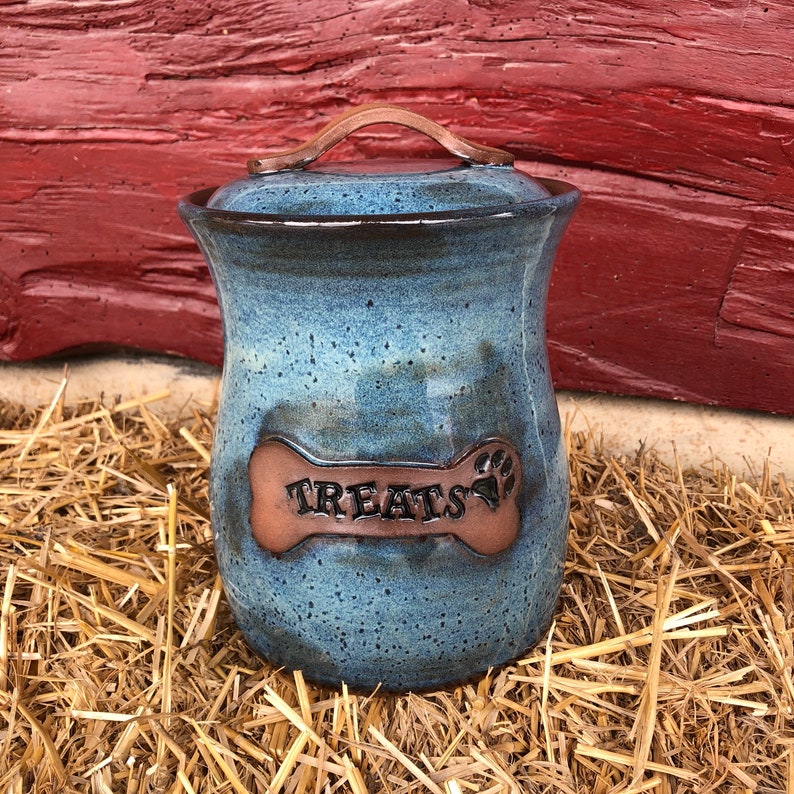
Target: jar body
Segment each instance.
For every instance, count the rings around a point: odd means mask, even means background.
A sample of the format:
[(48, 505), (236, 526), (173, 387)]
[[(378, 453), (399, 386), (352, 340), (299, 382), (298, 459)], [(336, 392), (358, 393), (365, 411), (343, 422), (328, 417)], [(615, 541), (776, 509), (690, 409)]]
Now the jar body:
[[(207, 258), (218, 292), (224, 328), (224, 371), (210, 477), (211, 512), (217, 559), (233, 615), (253, 648), (266, 658), (319, 682), (393, 690), (424, 689), (459, 681), (514, 658), (537, 641), (551, 621), (560, 588), (567, 537), (568, 473), (545, 347), (545, 304), (553, 256), (577, 198), (567, 194), (501, 215), (427, 221), (256, 223), (183, 202), (180, 211)], [(252, 530), (252, 454), (273, 438), (286, 443), (316, 475), (284, 484), (284, 497), (302, 516), (307, 536), (288, 549), (264, 549)], [(462, 510), (495, 516), (508, 499), (517, 509), (518, 531), (503, 548), (478, 550), (478, 528), (473, 517), (465, 538), (447, 518), (462, 518)], [(391, 502), (377, 503), (375, 481), (392, 473)], [(435, 470), (457, 485), (428, 491)], [(333, 534), (312, 523), (320, 514), (335, 525)], [(425, 490), (406, 481), (415, 470)], [(495, 482), (489, 497), (476, 483)]]

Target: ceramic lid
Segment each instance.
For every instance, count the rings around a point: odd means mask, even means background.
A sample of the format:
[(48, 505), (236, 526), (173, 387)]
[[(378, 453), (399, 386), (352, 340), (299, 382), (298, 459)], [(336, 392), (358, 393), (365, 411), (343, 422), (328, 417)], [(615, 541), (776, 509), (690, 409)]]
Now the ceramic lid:
[[(428, 213), (504, 206), (549, 198), (551, 194), (542, 184), (513, 167), (513, 156), (505, 151), (467, 141), (424, 117), (394, 105), (374, 104), (354, 108), (333, 121), (306, 143), (287, 151), (248, 161), (248, 175), (217, 189), (206, 203), (208, 208), (252, 214), (290, 216), (350, 216)], [(353, 163), (337, 162), (318, 164), (314, 160), (353, 131), (369, 125), (383, 122), (399, 124), (427, 134), (459, 159), (427, 160), (367, 160)]]

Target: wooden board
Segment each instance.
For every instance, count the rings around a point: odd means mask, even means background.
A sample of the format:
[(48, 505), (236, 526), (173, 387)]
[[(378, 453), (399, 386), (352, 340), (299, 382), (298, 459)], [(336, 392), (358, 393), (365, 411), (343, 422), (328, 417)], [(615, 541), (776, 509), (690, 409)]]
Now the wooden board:
[[(555, 383), (561, 387), (655, 396), (794, 414), (794, 7), (786, 0), (681, 0), (670, 9), (650, 0), (531, 2), (361, 0), (302, 3), (249, 1), (94, 3), (0, 2), (0, 359), (21, 361), (67, 350), (111, 345), (169, 352), (218, 363), (222, 354), (218, 308), (203, 260), (174, 212), (179, 195), (241, 175), (247, 157), (302, 142), (338, 111), (370, 100), (407, 105), (475, 140), (510, 149), (539, 175), (559, 176), (577, 184), (586, 196), (560, 250), (550, 295), (549, 342)], [(379, 126), (337, 147), (331, 157), (422, 156), (438, 152), (417, 134)]]

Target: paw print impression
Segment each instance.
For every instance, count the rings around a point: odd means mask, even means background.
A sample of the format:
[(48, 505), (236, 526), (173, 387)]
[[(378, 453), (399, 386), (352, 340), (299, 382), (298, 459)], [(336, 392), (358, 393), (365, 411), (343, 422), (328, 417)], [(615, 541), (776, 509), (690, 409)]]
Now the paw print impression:
[(472, 483), (471, 492), (485, 501), (490, 508), (497, 508), (502, 500), (510, 496), (516, 487), (516, 473), (514, 469), (514, 460), (502, 449), (498, 449), (492, 452), (484, 452), (475, 459), (474, 467), (479, 477)]

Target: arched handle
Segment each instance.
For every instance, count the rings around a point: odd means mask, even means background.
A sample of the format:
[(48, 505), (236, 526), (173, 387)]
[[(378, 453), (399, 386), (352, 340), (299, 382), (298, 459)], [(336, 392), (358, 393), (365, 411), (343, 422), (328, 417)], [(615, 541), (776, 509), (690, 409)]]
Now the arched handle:
[(423, 133), (444, 147), (452, 154), (471, 164), (482, 165), (512, 165), (515, 156), (503, 150), (471, 142), (457, 135), (435, 122), (419, 114), (399, 106), (382, 103), (370, 103), (348, 110), (327, 124), (320, 132), (305, 143), (291, 149), (248, 161), (248, 173), (253, 174), (262, 174), (288, 169), (298, 169), (312, 162), (353, 132), (367, 126), (382, 123), (398, 124)]

